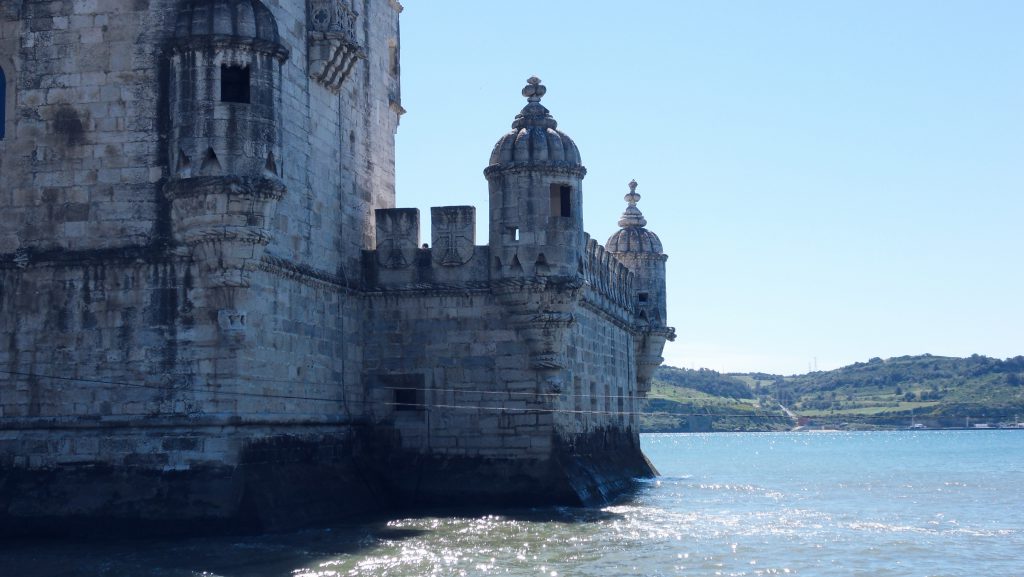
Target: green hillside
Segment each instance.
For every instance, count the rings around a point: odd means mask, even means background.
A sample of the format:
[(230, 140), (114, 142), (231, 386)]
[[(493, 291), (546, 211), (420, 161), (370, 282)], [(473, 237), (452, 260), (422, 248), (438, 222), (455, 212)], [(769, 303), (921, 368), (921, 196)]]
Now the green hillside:
[(775, 404), (763, 404), (762, 400), (757, 399), (749, 385), (740, 379), (705, 369), (695, 370), (661, 367), (656, 374), (646, 405), (646, 413), (641, 418), (643, 432), (767, 431), (792, 429), (793, 423)]
[(1024, 419), (1024, 356), (1002, 360), (976, 355), (965, 358), (923, 355), (901, 357), (884, 360), (877, 358), (831, 371), (818, 371), (802, 375), (784, 376), (761, 373), (721, 374), (706, 369), (692, 370), (662, 367), (656, 374), (643, 419), (643, 431), (682, 431), (785, 430), (798, 423), (781, 412), (783, 405), (800, 423), (846, 429), (903, 428), (914, 423), (932, 428), (973, 426), (981, 423), (1008, 426)]

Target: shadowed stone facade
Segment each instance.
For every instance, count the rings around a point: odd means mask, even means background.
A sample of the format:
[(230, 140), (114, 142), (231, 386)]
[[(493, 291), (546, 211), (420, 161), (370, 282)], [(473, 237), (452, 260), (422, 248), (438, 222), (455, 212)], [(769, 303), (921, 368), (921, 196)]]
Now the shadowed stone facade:
[(546, 88), (532, 77), (523, 92), (528, 102), (496, 145), (484, 173), (489, 192), (487, 245), (476, 245), (474, 206), (433, 207), (430, 245), (421, 245), (419, 211), (394, 207), (394, 136), (401, 115), (398, 23), (402, 5), (392, 0), (17, 0), (0, 5), (0, 48), (5, 114), (0, 149), (0, 454), (0, 534), (73, 531), (98, 525), (160, 532), (278, 528), (396, 506), (439, 504), (592, 504), (609, 500), (652, 471), (639, 450), (636, 414), (671, 328), (665, 327), (664, 253), (630, 198), (618, 232), (604, 247), (582, 230), (583, 168), (579, 151), (541, 103)]

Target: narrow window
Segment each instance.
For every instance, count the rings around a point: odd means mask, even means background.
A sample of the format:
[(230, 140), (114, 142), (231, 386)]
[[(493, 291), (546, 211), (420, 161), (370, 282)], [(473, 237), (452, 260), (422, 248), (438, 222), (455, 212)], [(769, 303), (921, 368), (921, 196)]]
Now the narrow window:
[(392, 76), (398, 76), (400, 70), (399, 49), (396, 40), (389, 40), (389, 71)]
[(510, 240), (517, 243), (520, 239), (519, 232), (519, 227), (515, 226), (510, 226), (512, 227), (508, 227), (508, 231)]
[(2, 67), (0, 67), (0, 140), (4, 139), (5, 135), (6, 119), (6, 105), (7, 83), (5, 72)]
[(642, 292), (638, 293), (638, 299), (639, 303), (647, 303), (649, 298), (649, 293), (645, 292)]
[(221, 76), (221, 102), (246, 103), (250, 103), (250, 69), (246, 67), (222, 65)]
[(550, 187), (550, 204), (552, 216), (567, 217), (572, 217), (571, 200), (572, 189), (569, 185), (553, 184)]

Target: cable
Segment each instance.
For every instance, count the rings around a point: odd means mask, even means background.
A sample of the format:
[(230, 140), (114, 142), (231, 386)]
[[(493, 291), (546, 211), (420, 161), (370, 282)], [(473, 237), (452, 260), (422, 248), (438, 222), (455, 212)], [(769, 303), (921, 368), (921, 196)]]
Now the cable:
[[(501, 411), (513, 413), (538, 413), (592, 415), (694, 417), (768, 419), (790, 419), (785, 414), (732, 413), (685, 413), (666, 411), (607, 411), (548, 408), (494, 407), (480, 405), (382, 402), (367, 399), (347, 400), (332, 398), (228, 390), (205, 387), (165, 386), (75, 377), (65, 377), (0, 369), (0, 373), (17, 376), (65, 381), (166, 391), (190, 391), (221, 395), (255, 398), (310, 401), (336, 403), (344, 405), (358, 404), (379, 406), (412, 407), (426, 410), (439, 409), (489, 411)], [(561, 393), (541, 393), (450, 389), (414, 389), (425, 392), (481, 393), (505, 395), (530, 395), (536, 397), (577, 397), (604, 400), (635, 397), (611, 395), (595, 397)], [(325, 384), (306, 381), (275, 380), (267, 378), (260, 378), (252, 380), (304, 384)], [(891, 417), (863, 417), (851, 415), (856, 421), (891, 420)], [(382, 390), (409, 390), (409, 388), (387, 386), (378, 388)], [(60, 418), (68, 415), (35, 416), (32, 418)], [(4, 415), (0, 420), (22, 418)], [(977, 405), (982, 403), (969, 403)]]

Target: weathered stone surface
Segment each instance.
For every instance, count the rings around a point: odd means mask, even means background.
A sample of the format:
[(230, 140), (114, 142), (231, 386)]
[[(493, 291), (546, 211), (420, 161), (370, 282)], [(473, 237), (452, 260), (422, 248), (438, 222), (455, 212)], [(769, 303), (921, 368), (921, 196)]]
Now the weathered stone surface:
[(582, 229), (582, 162), (579, 150), (540, 103), (546, 89), (534, 78), (523, 91), (528, 103), (496, 146), (485, 174), (489, 189), (488, 244), (476, 246), (474, 207), (448, 206), (431, 209), (431, 245), (420, 246), (418, 210), (394, 208), (394, 134), (401, 114), (397, 1), (369, 0), (356, 9), (347, 0), (152, 0), (137, 2), (52, 0), (0, 7), (0, 63), (6, 79), (4, 129), (0, 145), (0, 460), (0, 534), (85, 530), (98, 524), (157, 532), (273, 529), (402, 504), (596, 504), (627, 490), (632, 477), (652, 474), (637, 445), (637, 402), (672, 330), (664, 324), (664, 254), (599, 246)]

